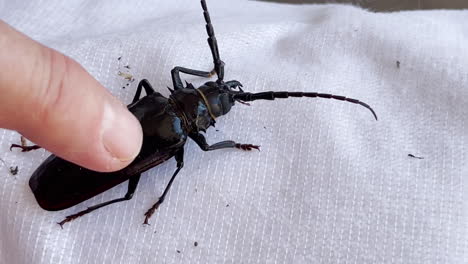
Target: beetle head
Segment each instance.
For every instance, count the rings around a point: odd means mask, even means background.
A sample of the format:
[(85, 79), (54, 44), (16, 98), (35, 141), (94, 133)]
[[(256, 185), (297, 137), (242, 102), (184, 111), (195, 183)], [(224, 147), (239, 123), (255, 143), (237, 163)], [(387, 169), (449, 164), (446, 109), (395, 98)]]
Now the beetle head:
[(234, 96), (235, 94), (243, 92), (241, 83), (237, 81), (233, 80), (234, 81), (222, 82), (208, 82), (198, 88), (200, 94), (208, 105), (209, 110), (213, 118), (219, 117), (228, 113), (235, 102)]

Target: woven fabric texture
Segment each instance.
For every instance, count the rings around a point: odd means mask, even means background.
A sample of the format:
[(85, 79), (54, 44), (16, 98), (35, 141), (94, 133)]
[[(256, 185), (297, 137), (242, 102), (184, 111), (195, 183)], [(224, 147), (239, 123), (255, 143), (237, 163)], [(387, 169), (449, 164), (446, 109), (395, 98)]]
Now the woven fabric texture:
[[(0, 263), (362, 263), (468, 263), (468, 48), (468, 11), (424, 11), (373, 13), (348, 5), (288, 5), (249, 1), (212, 0), (208, 2), (228, 80), (239, 80), (247, 91), (313, 91), (343, 95), (364, 101), (374, 108), (380, 120), (376, 122), (369, 111), (359, 105), (324, 99), (294, 99), (253, 102), (250, 107), (238, 104), (207, 133), (209, 143), (230, 139), (240, 142), (261, 145), (261, 151), (222, 150), (203, 153), (192, 140), (186, 144), (185, 164), (166, 199), (147, 226), (142, 225), (144, 212), (155, 202), (175, 169), (174, 159), (144, 173), (132, 200), (104, 208), (65, 225), (63, 231), (56, 223), (68, 215), (100, 202), (123, 196), (128, 186), (122, 184), (75, 207), (57, 212), (46, 212), (38, 206), (28, 185), (30, 174), (50, 154), (44, 150), (25, 153), (9, 150), (10, 143), (19, 143), (19, 133), (0, 129), (0, 157), (10, 166), (19, 166), (19, 173), (13, 177), (5, 166), (0, 167)], [(0, 18), (36, 40), (74, 58), (117, 97), (128, 104), (133, 98), (138, 80), (146, 78), (158, 92), (168, 96), (166, 87), (171, 85), (170, 71), (175, 65), (208, 71), (213, 67), (199, 0), (161, 1), (0, 1)], [(183, 75), (185, 80), (200, 86), (206, 79)], [(137, 81), (131, 83), (118, 75), (118, 71), (131, 74)], [(424, 157), (420, 159), (410, 158), (408, 154)]]

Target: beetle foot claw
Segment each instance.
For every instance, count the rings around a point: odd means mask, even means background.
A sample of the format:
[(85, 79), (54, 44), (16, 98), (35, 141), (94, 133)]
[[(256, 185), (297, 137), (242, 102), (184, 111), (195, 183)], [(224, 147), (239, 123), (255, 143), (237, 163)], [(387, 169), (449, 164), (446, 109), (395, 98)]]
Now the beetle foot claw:
[(57, 222), (58, 226), (59, 224), (62, 230), (63, 228), (63, 226), (64, 224), (73, 220), (78, 217), (69, 216), (68, 215), (65, 219), (60, 222)]
[(159, 207), (163, 200), (159, 199), (158, 200), (145, 214), (144, 213), (145, 219), (143, 225), (150, 225), (148, 221), (154, 213)]
[(256, 150), (260, 151), (260, 146), (256, 145), (248, 144), (241, 144), (237, 143), (235, 146), (236, 148), (246, 151), (250, 151), (254, 149), (258, 149)]
[(65, 217), (65, 219), (60, 222), (56, 223), (60, 225), (63, 230), (63, 225), (68, 222), (70, 222), (88, 213), (98, 208), (92, 207), (88, 207), (87, 209), (79, 212), (75, 214), (70, 215)]

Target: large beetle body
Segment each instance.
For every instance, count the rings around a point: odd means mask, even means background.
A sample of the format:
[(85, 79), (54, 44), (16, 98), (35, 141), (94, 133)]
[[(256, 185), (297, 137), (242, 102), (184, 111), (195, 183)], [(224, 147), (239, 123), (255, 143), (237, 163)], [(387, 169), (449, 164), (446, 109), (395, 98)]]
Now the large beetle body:
[[(184, 88), (175, 91), (167, 98), (156, 92), (146, 96), (128, 106), (129, 111), (134, 114), (141, 124), (143, 132), (143, 142), (141, 151), (130, 165), (119, 171), (107, 173), (93, 171), (69, 162), (53, 155), (47, 158), (36, 170), (30, 179), (29, 184), (39, 204), (43, 209), (55, 211), (69, 208), (111, 188), (127, 180), (132, 176), (139, 174), (173, 157), (178, 150), (183, 147), (191, 131), (205, 130), (212, 122), (207, 106), (196, 90), (189, 84), (189, 88)], [(209, 91), (208, 86), (204, 85), (205, 91)]]

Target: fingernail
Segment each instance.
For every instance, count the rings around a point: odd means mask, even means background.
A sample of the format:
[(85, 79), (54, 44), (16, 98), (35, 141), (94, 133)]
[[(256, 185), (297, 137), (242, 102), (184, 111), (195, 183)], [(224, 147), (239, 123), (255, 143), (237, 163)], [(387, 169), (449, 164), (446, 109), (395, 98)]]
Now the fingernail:
[(119, 103), (111, 103), (104, 106), (103, 124), (102, 129), (102, 142), (105, 148), (110, 154), (114, 158), (122, 162), (127, 162), (133, 160), (137, 155), (141, 147), (142, 137), (141, 126), (137, 120), (124, 106)]

